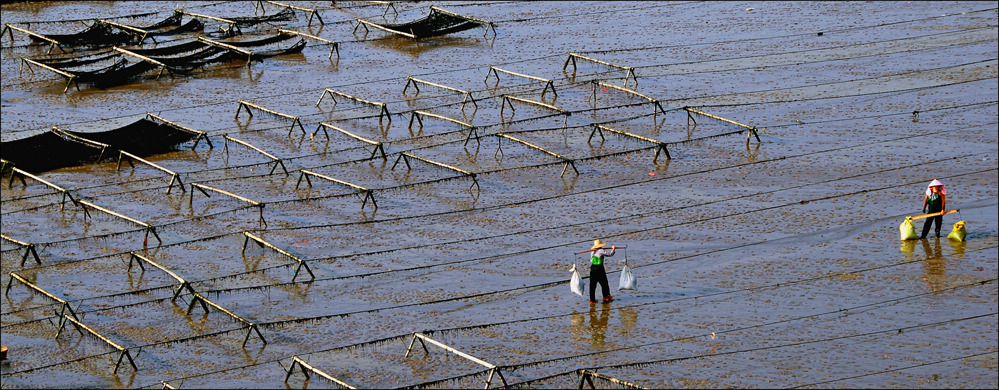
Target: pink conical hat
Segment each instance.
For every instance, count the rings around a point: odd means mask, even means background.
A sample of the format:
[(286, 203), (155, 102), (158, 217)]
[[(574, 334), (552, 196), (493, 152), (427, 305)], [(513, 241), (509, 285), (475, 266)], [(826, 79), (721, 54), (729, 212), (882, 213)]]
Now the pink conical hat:
[(940, 187), (940, 188), (939, 192), (944, 195), (946, 195), (946, 191), (945, 187), (943, 183), (936, 179), (934, 179), (928, 186), (925, 192), (926, 196), (928, 196), (932, 193), (930, 189), (930, 187), (934, 187), (936, 186)]

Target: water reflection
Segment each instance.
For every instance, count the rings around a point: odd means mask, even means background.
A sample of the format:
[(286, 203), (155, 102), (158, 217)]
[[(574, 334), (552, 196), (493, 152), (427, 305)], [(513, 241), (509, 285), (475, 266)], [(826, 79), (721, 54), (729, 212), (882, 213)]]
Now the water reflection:
[[(609, 326), (609, 322), (611, 309), (608, 305), (598, 305), (591, 305), (589, 311), (585, 313), (573, 312), (570, 318), (571, 324), (571, 333), (574, 340), (581, 342), (588, 342), (591, 348), (596, 349), (607, 349), (606, 332)], [(615, 328), (615, 332), (620, 335), (626, 335), (638, 324), (638, 312), (635, 308), (629, 307), (624, 307), (616, 311), (618, 312), (621, 326)]]
[(926, 255), (926, 259), (923, 263), (925, 274), (923, 278), (932, 292), (940, 291), (946, 286), (945, 265), (945, 260), (942, 255), (941, 246), (939, 238), (933, 238), (933, 248), (931, 249), (930, 239), (919, 240), (922, 244), (924, 251)]
[(902, 240), (901, 242), (900, 251), (907, 255), (907, 257), (913, 255), (913, 251), (914, 251), (917, 240)]
[(965, 247), (966, 242), (962, 241), (952, 240), (948, 239), (948, 241), (951, 246), (953, 253), (955, 257), (964, 257)]
[(638, 321), (638, 312), (635, 308), (629, 307), (624, 307), (619, 310), (621, 324), (621, 328), (619, 328), (619, 332), (623, 335), (627, 334), (630, 330), (636, 326)]
[[(574, 339), (578, 341), (588, 341), (593, 349), (604, 349), (606, 338), (605, 333), (608, 325), (610, 310), (605, 308), (598, 308), (597, 305), (591, 305), (587, 314), (580, 313), (574, 311), (570, 318), (571, 324), (571, 333)], [(586, 337), (587, 333), (589, 337)]]
[[(595, 349), (599, 350), (604, 348), (606, 344), (605, 341), (606, 340), (605, 333), (608, 326), (609, 314), (609, 309), (602, 308), (598, 310), (595, 305), (591, 305), (589, 313), (591, 340), (591, 346)], [(599, 317), (597, 314), (599, 311)]]

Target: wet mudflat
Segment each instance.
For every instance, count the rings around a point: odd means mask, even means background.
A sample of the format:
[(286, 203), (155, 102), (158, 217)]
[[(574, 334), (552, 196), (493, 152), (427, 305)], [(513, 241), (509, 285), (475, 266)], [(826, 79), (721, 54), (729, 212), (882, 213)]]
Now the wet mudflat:
[[(117, 158), (36, 174), (79, 199), (129, 218), (81, 207), (48, 185), (2, 172), (2, 343), (11, 349), (2, 369), (2, 387), (311, 388), (483, 387), (576, 388), (585, 369), (596, 387), (743, 388), (801, 387), (996, 388), (999, 213), (996, 4), (984, 2), (705, 2), (441, 2), (434, 7), (496, 23), (495, 31), (481, 27), (417, 42), (376, 29), (355, 28), (357, 18), (383, 23), (404, 23), (428, 15), (430, 3), (294, 2), (317, 12), (324, 24), (299, 10), (294, 19), (246, 27), (243, 34), (272, 34), (280, 27), (339, 42), (339, 55), (312, 39), (302, 53), (208, 66), (192, 74), (156, 77), (156, 71), (114, 88), (68, 87), (63, 77), (20, 61), (90, 51), (37, 44), (18, 31), (0, 41), (2, 80), (1, 138), (7, 142), (58, 128), (84, 132), (119, 128), (151, 114), (206, 133), (209, 140), (145, 158), (178, 174), (182, 185), (148, 164), (118, 165)], [(77, 33), (94, 17), (147, 24), (170, 15), (177, 4), (162, 2), (4, 3), (1, 22), (49, 34)], [(625, 248), (608, 260), (613, 303), (592, 305), (568, 288), (572, 263), (584, 271), (589, 259), (580, 254), (596, 237)], [(923, 191), (933, 178), (945, 182), (948, 194), (942, 237), (901, 242), (898, 227), (906, 216), (921, 214)], [(258, 2), (187, 2), (184, 11), (220, 17), (260, 16)], [(624, 260), (638, 277), (638, 290), (617, 291)], [(945, 238), (957, 220), (968, 223), (964, 242)], [(240, 109), (240, 100), (286, 115)], [(453, 89), (409, 84), (411, 77)], [(262, 13), (274, 14), (282, 8), (266, 2)], [(454, 354), (415, 333), (465, 354)]]

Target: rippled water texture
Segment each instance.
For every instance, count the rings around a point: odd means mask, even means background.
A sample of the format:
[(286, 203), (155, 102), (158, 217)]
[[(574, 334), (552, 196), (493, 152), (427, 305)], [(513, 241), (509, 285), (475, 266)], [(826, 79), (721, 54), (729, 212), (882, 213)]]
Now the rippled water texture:
[[(85, 133), (116, 129), (151, 114), (208, 136), (138, 161), (113, 151), (101, 161), (25, 176), (4, 167), (2, 187), (2, 343), (10, 349), (2, 367), (2, 387), (196, 388), (473, 387), (574, 388), (591, 380), (595, 387), (702, 388), (997, 388), (997, 149), (997, 6), (995, 2), (426, 2), (402, 3), (302, 1), (293, 19), (241, 27), (244, 37), (269, 36), (281, 28), (315, 36), (299, 54), (209, 64), (188, 74), (152, 71), (117, 87), (97, 88), (23, 61), (90, 54), (99, 49), (32, 43), (22, 30), (6, 30), (0, 43), (2, 79), (2, 140), (7, 142), (58, 129)], [(278, 13), (282, 7), (269, 2), (114, 2), (3, 3), (2, 23), (42, 34), (74, 34), (99, 18), (142, 27), (163, 19), (180, 5), (214, 37), (226, 19)], [(431, 6), (493, 23), (416, 42), (357, 22), (404, 23), (429, 15)], [(576, 264), (589, 288), (586, 251), (596, 237), (620, 248), (606, 262), (614, 302), (594, 305), (569, 290), (570, 268)], [(898, 226), (906, 217), (920, 215), (926, 185), (935, 178), (947, 185), (947, 209), (941, 236), (902, 242)], [(637, 290), (617, 290), (625, 260), (637, 278)], [(966, 242), (945, 238), (957, 221), (966, 222)], [(198, 33), (156, 38), (161, 47), (195, 39)]]

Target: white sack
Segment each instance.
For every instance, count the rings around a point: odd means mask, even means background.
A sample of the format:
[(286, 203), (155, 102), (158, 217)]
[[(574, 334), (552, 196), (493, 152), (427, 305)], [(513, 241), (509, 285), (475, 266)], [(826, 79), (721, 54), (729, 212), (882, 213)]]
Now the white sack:
[(581, 277), (576, 269), (576, 264), (573, 264), (572, 269), (572, 273), (570, 283), (571, 291), (577, 295), (584, 296), (584, 283)]
[(637, 290), (637, 280), (630, 267), (629, 267), (626, 262), (621, 272), (619, 283), (619, 290)]

